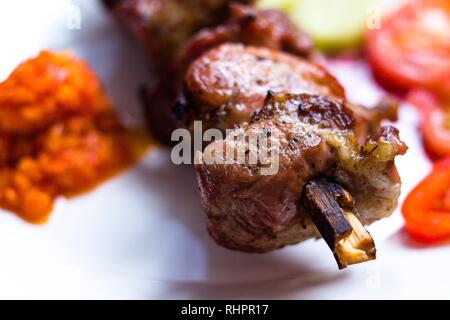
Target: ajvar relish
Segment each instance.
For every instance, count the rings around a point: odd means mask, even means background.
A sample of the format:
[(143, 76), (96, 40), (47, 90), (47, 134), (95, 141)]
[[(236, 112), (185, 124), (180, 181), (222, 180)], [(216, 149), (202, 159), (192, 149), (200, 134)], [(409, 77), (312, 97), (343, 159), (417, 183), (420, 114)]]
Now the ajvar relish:
[(37, 57), (28, 60), (18, 66), (4, 82), (0, 83), (0, 207), (13, 211), (26, 220), (35, 223), (45, 222), (52, 209), (54, 199), (59, 195), (69, 195), (86, 190), (134, 162), (137, 158), (136, 139), (119, 122), (113, 111), (97, 77), (89, 68), (86, 63), (67, 52), (54, 53), (49, 51), (41, 51)]

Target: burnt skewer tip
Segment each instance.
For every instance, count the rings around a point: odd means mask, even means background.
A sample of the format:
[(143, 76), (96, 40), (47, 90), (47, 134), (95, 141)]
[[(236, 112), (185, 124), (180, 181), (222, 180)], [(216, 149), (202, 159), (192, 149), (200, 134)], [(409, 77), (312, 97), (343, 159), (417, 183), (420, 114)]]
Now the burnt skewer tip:
[(302, 199), (302, 203), (308, 210), (313, 221), (324, 239), (332, 251), (338, 264), (339, 269), (345, 268), (349, 265), (355, 264), (376, 259), (376, 251), (375, 244), (370, 234), (359, 221), (352, 197), (341, 185), (329, 179), (323, 178), (318, 178), (308, 182), (304, 188)]

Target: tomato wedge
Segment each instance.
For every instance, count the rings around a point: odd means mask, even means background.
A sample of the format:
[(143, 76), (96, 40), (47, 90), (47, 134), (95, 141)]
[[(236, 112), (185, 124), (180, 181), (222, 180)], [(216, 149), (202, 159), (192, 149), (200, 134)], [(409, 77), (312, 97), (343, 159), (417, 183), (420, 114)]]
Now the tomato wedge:
[(450, 0), (414, 0), (409, 2), (383, 21), (380, 29), (369, 31), (366, 38), (366, 53), (375, 75), (380, 81), (388, 86), (402, 90), (418, 87), (427, 89), (441, 96), (450, 96)]
[(408, 96), (408, 100), (416, 106), (418, 107), (421, 117), (421, 131), (426, 150), (431, 154), (432, 158), (440, 158), (450, 156), (450, 105), (429, 92), (422, 90), (413, 90)]
[(405, 221), (405, 228), (410, 235), (417, 240), (429, 243), (433, 243), (450, 239), (450, 157), (440, 162), (436, 163), (430, 175), (423, 180), (408, 196), (403, 204), (402, 211)]

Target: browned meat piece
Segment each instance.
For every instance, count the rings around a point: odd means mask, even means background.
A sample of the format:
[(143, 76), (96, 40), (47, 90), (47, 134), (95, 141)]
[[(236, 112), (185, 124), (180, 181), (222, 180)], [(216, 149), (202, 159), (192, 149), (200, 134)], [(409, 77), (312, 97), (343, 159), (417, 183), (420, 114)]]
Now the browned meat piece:
[(307, 57), (311, 53), (313, 46), (312, 42), (309, 36), (299, 30), (298, 28), (285, 14), (278, 10), (259, 10), (255, 8), (234, 3), (230, 7), (230, 17), (225, 24), (209, 29), (204, 29), (194, 36), (188, 43), (181, 55), (183, 64), (187, 66), (207, 51), (225, 43), (242, 43), (242, 44), (269, 48), (291, 53), (295, 55)]
[(182, 113), (185, 117), (185, 123), (189, 126), (193, 120), (203, 120), (203, 128), (217, 128), (221, 130), (229, 129), (244, 122), (249, 122), (255, 112), (260, 110), (269, 90), (278, 93), (316, 93), (332, 96), (339, 100), (345, 100), (345, 92), (336, 79), (323, 68), (306, 60), (295, 56), (270, 49), (244, 46), (239, 44), (224, 44), (208, 52), (193, 63), (188, 69), (185, 82), (187, 102)]
[[(147, 120), (150, 128), (154, 135), (162, 141), (168, 142), (173, 129), (181, 125), (172, 116), (172, 109), (181, 90), (185, 70), (188, 66), (190, 61), (215, 45), (228, 41), (239, 42), (280, 49), (300, 55), (305, 55), (309, 52), (311, 45), (310, 39), (297, 29), (281, 12), (274, 10), (259, 10), (241, 5), (236, 3), (252, 4), (255, 0), (242, 0), (236, 1), (222, 0), (102, 0), (106, 5), (111, 8), (120, 21), (130, 30), (144, 47), (157, 68), (158, 74), (157, 81), (142, 91), (141, 97), (143, 101)], [(230, 19), (223, 26), (199, 32), (186, 46), (188, 39), (195, 33), (205, 27), (213, 27), (224, 21), (231, 14)], [(228, 10), (228, 5), (232, 2), (237, 2)]]
[(371, 108), (367, 108), (363, 106), (356, 106), (352, 105), (350, 106), (353, 110), (358, 120), (354, 130), (359, 138), (359, 142), (362, 143), (365, 141), (367, 135), (374, 134), (379, 127), (382, 120), (397, 121), (398, 115), (398, 102), (393, 98), (388, 96), (379, 101), (376, 105)]
[(166, 144), (170, 144), (172, 132), (176, 129), (184, 126), (184, 123), (179, 120), (173, 113), (173, 108), (181, 91), (182, 86), (180, 81), (156, 81), (155, 83), (142, 87), (140, 93), (140, 99), (143, 106), (145, 119), (148, 127), (153, 136), (161, 142)]
[(218, 24), (226, 18), (228, 5), (234, 1), (251, 4), (255, 0), (102, 0), (110, 8), (111, 8), (116, 16), (126, 28), (130, 31), (146, 50), (151, 60), (161, 72), (171, 68), (175, 57), (191, 36), (203, 28), (213, 26)]
[[(401, 183), (393, 159), (406, 151), (406, 147), (398, 136), (398, 131), (392, 127), (382, 127), (372, 136), (367, 136), (362, 146), (357, 142), (358, 138), (354, 131), (360, 118), (353, 107), (344, 102), (327, 97), (307, 94), (295, 95), (285, 95), (269, 96), (261, 112), (255, 116), (252, 122), (237, 129), (224, 140), (218, 140), (207, 146), (202, 156), (215, 155), (224, 162), (227, 147), (235, 155), (244, 148), (246, 156), (245, 162), (232, 161), (223, 165), (219, 161), (214, 164), (196, 164), (196, 170), (201, 192), (203, 207), (208, 219), (208, 228), (211, 235), (219, 244), (228, 248), (250, 252), (265, 252), (314, 237), (320, 236), (300, 200), (305, 183), (316, 177), (327, 177), (339, 183), (352, 194), (361, 223), (368, 224), (391, 214), (397, 205)], [(245, 142), (237, 139), (243, 132), (247, 135), (257, 135), (264, 131), (279, 142), (279, 168), (275, 175), (262, 175), (262, 163), (252, 164), (248, 161), (253, 153), (261, 152), (252, 148)]]
[[(234, 4), (231, 8), (231, 18), (225, 25), (199, 32), (189, 43), (176, 60), (169, 66), (165, 65), (165, 71), (160, 73), (156, 84), (150, 85), (142, 94), (146, 114), (150, 129), (156, 137), (165, 142), (169, 141), (173, 129), (180, 126), (180, 122), (173, 118), (171, 110), (180, 94), (185, 72), (195, 57), (199, 57), (209, 49), (224, 42), (231, 41), (283, 50), (299, 55), (307, 55), (311, 45), (310, 40), (292, 24), (284, 14), (275, 10), (259, 10), (241, 5)], [(343, 95), (342, 88), (336, 83), (334, 89)], [(266, 91), (260, 97), (259, 104), (263, 101)], [(318, 68), (320, 73), (324, 69)]]

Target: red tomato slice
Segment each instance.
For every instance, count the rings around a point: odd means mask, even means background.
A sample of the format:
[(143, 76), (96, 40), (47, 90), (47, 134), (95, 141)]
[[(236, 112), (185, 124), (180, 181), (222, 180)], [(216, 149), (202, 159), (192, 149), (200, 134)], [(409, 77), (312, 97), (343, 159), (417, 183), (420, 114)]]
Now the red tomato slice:
[(405, 227), (408, 233), (414, 238), (420, 241), (431, 243), (450, 239), (450, 157), (434, 165), (432, 173), (422, 181), (408, 196), (403, 204), (402, 211), (405, 221)]
[(414, 90), (408, 95), (408, 100), (419, 108), (421, 116), (421, 130), (426, 150), (436, 157), (439, 158), (450, 156), (450, 113), (444, 102), (439, 100), (432, 94), (423, 90)]
[(421, 114), (425, 114), (429, 111), (431, 111), (439, 106), (439, 100), (436, 95), (427, 90), (419, 89), (415, 89), (410, 91), (407, 95), (406, 100), (412, 104), (418, 109)]
[(448, 121), (448, 115), (444, 110), (440, 108), (436, 108), (428, 113), (423, 121), (422, 127), (422, 131), (424, 142), (429, 151), (433, 152), (435, 155), (443, 157), (444, 156), (450, 156), (450, 129), (447, 123)]
[(413, 0), (383, 21), (381, 29), (373, 30), (368, 33), (366, 39), (366, 49), (369, 61), (377, 78), (389, 86), (403, 90), (418, 87), (425, 88), (443, 96), (450, 96), (450, 0)]

